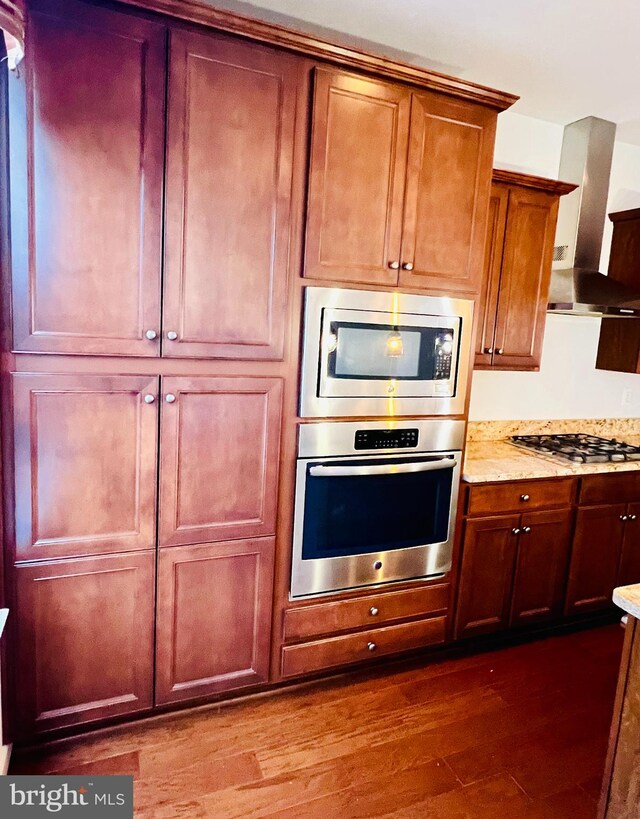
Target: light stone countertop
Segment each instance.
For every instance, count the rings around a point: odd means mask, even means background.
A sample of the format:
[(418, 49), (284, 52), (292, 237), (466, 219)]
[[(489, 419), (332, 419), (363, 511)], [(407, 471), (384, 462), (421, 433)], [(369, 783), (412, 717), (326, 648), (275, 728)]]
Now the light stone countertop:
[[(506, 435), (523, 434), (581, 432), (607, 437), (615, 437), (629, 444), (640, 446), (640, 419), (547, 421), (539, 422), (482, 422), (470, 423), (462, 479), (470, 483), (495, 482), (524, 479), (576, 476), (598, 473), (610, 473), (640, 470), (640, 461), (579, 464), (519, 448), (506, 439)], [(490, 435), (496, 435), (496, 440), (489, 439)]]
[(632, 616), (636, 618), (640, 619), (640, 584), (634, 584), (614, 589), (613, 598), (613, 602), (620, 608)]

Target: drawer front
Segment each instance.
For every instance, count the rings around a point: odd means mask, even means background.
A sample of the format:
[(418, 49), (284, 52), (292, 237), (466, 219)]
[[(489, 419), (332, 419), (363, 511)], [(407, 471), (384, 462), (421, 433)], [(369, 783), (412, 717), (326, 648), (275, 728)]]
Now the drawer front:
[(468, 515), (473, 516), (499, 514), (512, 511), (528, 511), (533, 509), (569, 507), (573, 501), (575, 480), (571, 478), (538, 481), (519, 481), (489, 484), (470, 487), (469, 496)]
[(282, 648), (282, 673), (285, 678), (337, 667), (425, 646), (440, 644), (445, 641), (446, 616), (370, 630)]
[(587, 505), (610, 504), (640, 501), (640, 471), (612, 474), (601, 474), (587, 475), (582, 479), (579, 500), (580, 505)]
[(376, 626), (412, 617), (425, 616), (445, 612), (448, 607), (450, 585), (446, 583), (422, 588), (387, 593), (303, 607), (286, 611), (284, 619), (284, 640), (288, 642), (360, 628)]

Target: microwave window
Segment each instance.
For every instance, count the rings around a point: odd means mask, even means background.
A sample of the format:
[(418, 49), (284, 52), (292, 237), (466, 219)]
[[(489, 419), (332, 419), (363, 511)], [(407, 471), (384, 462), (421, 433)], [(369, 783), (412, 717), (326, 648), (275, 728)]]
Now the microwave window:
[(447, 380), (451, 377), (451, 366), (454, 338), (453, 328), (424, 328), (332, 322), (330, 328), (330, 342), (328, 360), (329, 377), (347, 379)]

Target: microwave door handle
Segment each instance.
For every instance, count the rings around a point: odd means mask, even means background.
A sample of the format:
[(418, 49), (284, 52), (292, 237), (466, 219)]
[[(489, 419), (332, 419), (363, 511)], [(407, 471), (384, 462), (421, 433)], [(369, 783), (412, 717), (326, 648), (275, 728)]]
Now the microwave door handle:
[(310, 475), (314, 477), (336, 477), (384, 475), (407, 473), (415, 473), (446, 469), (454, 469), (458, 463), (455, 459), (443, 458), (435, 461), (414, 463), (352, 466), (333, 466), (315, 465), (310, 468)]

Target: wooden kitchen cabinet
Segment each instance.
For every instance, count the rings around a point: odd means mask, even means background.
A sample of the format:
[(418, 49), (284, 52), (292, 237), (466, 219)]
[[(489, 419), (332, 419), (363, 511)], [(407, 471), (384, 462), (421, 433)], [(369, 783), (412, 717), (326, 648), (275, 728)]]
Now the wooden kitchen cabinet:
[(260, 538), (161, 550), (158, 565), (158, 595), (156, 685), (156, 703), (162, 704), (191, 699), (265, 682), (268, 678), (273, 582), (274, 538)]
[(159, 537), (160, 547), (275, 534), (282, 389), (282, 380), (275, 378), (247, 378), (165, 377), (162, 381), (162, 394)]
[(383, 284), (472, 293), (479, 291), (486, 210), (496, 115), (490, 108), (428, 92), (413, 92), (406, 87), (333, 70), (316, 69), (307, 216), (305, 276), (336, 281)]
[(159, 381), (158, 377), (45, 373), (19, 373), (11, 376), (15, 424), (13, 436), (15, 527), (15, 546), (12, 556), (17, 561), (150, 549), (155, 547), (158, 399)]
[(24, 65), (9, 77), (10, 114), (13, 350), (149, 356), (159, 355), (164, 139), (165, 27), (155, 22), (72, 0), (49, 0), (31, 3)]
[(155, 552), (142, 552), (21, 565), (15, 569), (16, 605), (15, 619), (21, 630), (15, 643), (16, 685), (17, 707), (15, 713), (17, 738), (136, 712), (150, 708), (153, 700), (153, 643)]
[(455, 632), (457, 639), (494, 632), (507, 628), (509, 624), (511, 597), (518, 541), (516, 531), (519, 527), (520, 515), (513, 514), (490, 518), (470, 519), (466, 521), (460, 575)]
[(640, 583), (640, 503), (630, 503), (625, 512), (627, 519), (625, 523), (620, 562), (616, 586), (622, 586)]
[(575, 185), (496, 169), (492, 188), (485, 250), (484, 275), (479, 307), (480, 318), (476, 345), (475, 368), (527, 370), (539, 369), (547, 305), (559, 197), (575, 189)]
[(168, 97), (168, 133), (166, 195), (166, 259), (163, 310), (163, 355), (220, 358), (282, 359), (284, 350), (291, 213), (292, 166), (299, 60), (290, 54), (210, 33), (173, 30), (170, 35)]

